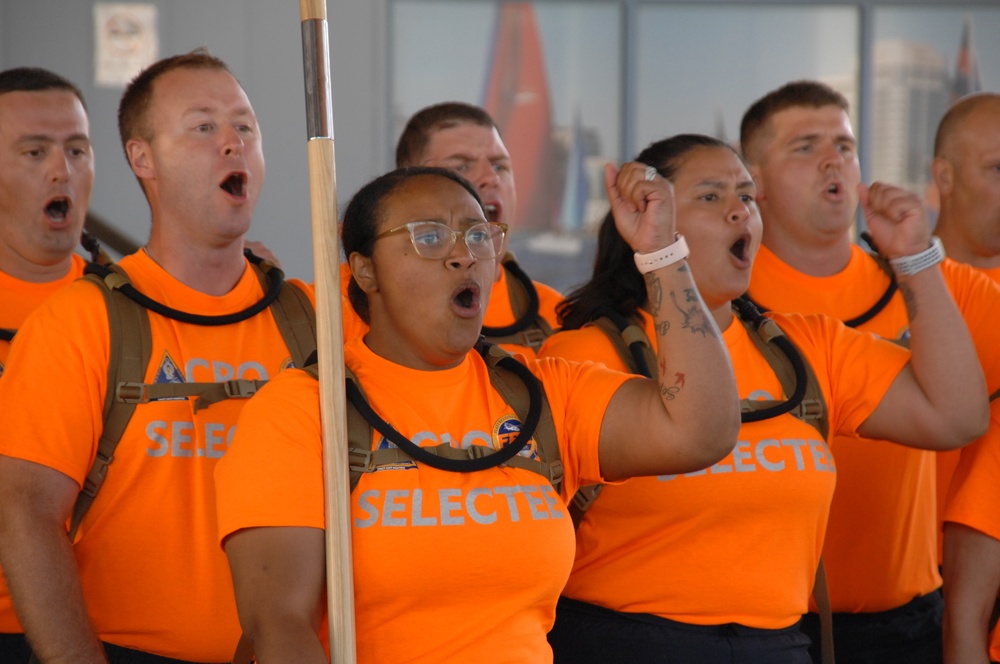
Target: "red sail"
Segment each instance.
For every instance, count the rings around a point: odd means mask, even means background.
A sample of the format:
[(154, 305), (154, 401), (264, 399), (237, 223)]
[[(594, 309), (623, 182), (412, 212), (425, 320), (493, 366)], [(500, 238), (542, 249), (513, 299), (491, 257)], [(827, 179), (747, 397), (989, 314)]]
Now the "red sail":
[(551, 129), (551, 107), (545, 69), (543, 48), (533, 4), (529, 2), (500, 2), (486, 90), (483, 106), (494, 118), (513, 160), (518, 197), (518, 212), (514, 224), (519, 228), (546, 229), (551, 228), (563, 184), (555, 175)]

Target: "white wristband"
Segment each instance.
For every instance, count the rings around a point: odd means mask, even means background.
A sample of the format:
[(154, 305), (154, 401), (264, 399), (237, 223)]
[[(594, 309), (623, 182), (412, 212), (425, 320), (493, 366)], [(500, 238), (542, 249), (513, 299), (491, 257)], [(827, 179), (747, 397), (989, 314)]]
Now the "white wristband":
[(685, 259), (689, 254), (687, 243), (682, 235), (675, 233), (675, 242), (659, 250), (646, 254), (635, 252), (634, 258), (637, 269), (642, 275), (659, 268), (667, 266)]
[(945, 253), (941, 241), (937, 236), (933, 236), (929, 248), (916, 254), (888, 260), (896, 275), (907, 276), (915, 274), (925, 269), (935, 265), (943, 261), (945, 257)]

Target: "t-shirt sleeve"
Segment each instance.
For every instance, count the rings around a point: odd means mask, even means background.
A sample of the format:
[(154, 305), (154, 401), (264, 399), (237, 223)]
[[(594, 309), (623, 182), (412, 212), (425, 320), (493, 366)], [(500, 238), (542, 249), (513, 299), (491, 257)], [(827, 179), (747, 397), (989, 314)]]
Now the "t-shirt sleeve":
[(598, 450), (601, 428), (606, 410), (613, 395), (624, 382), (635, 377), (592, 362), (580, 363), (549, 357), (532, 361), (531, 369), (542, 381), (552, 412), (565, 472), (563, 491), (564, 497), (573, 495), (580, 485), (604, 481), (600, 471)]
[(823, 388), (829, 414), (831, 432), (843, 435), (857, 435), (857, 430), (878, 406), (892, 382), (910, 359), (909, 351), (898, 345), (868, 333), (849, 328), (839, 321), (829, 317), (816, 315), (805, 316), (788, 315), (777, 317), (779, 325), (805, 354)]
[(244, 528), (270, 526), (324, 527), (322, 457), (318, 382), (303, 371), (289, 370), (282, 372), (250, 399), (241, 412), (232, 444), (215, 469), (216, 497), (220, 542), (232, 533)]
[(606, 366), (617, 371), (628, 372), (627, 368), (619, 356), (613, 344), (604, 333), (595, 327), (586, 327), (581, 329), (558, 332), (547, 339), (539, 350), (538, 357), (557, 357), (576, 362), (596, 361), (602, 363)]
[(945, 511), (944, 520), (962, 524), (980, 531), (996, 539), (1000, 539), (1000, 493), (1000, 400), (994, 400), (991, 404), (991, 418), (988, 431), (984, 436), (962, 449), (960, 459), (951, 483)]
[(15, 339), (6, 369), (0, 384), (0, 401), (3, 405), (3, 415), (0, 419), (0, 454), (44, 465), (65, 474), (81, 485), (96, 454), (98, 436), (103, 424), (103, 407), (106, 388), (109, 350), (107, 312), (102, 296), (94, 284), (77, 281), (51, 296), (28, 317)]

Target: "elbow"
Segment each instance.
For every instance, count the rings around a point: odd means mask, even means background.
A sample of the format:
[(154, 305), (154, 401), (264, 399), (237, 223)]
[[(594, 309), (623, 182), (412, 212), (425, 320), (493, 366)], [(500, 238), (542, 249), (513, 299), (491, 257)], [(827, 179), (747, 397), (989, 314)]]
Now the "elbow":
[(941, 428), (935, 448), (940, 451), (945, 451), (959, 449), (980, 438), (986, 434), (990, 423), (989, 410), (985, 408), (978, 411), (969, 413), (966, 417), (950, 419), (946, 426)]
[(736, 445), (741, 425), (741, 421), (739, 408), (735, 406), (730, 413), (721, 413), (716, 417), (704, 418), (705, 429), (699, 438), (697, 447), (699, 451), (697, 467), (688, 472), (705, 468), (714, 465), (728, 456)]

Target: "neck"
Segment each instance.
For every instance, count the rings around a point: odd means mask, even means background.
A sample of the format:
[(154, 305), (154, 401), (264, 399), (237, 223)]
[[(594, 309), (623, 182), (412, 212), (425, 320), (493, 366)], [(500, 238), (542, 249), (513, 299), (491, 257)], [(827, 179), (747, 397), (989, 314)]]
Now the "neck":
[(801, 273), (815, 277), (825, 277), (837, 274), (846, 268), (850, 260), (852, 243), (850, 237), (845, 234), (824, 242), (807, 243), (798, 241), (778, 233), (768, 234), (766, 223), (762, 243), (782, 261)]
[(46, 283), (56, 281), (66, 276), (70, 271), (72, 264), (72, 254), (66, 256), (62, 259), (52, 263), (39, 264), (31, 261), (20, 255), (0, 247), (0, 271), (18, 280), (31, 283)]
[(214, 296), (224, 295), (232, 290), (242, 277), (245, 267), (242, 239), (223, 247), (209, 248), (190, 246), (172, 250), (168, 243), (151, 238), (144, 250), (150, 258), (177, 280), (189, 287), (206, 294)]
[(947, 256), (953, 260), (964, 263), (979, 269), (989, 269), (1000, 267), (1000, 255), (989, 255), (977, 250), (975, 244), (962, 234), (957, 224), (950, 223), (951, 215), (947, 214), (947, 210), (943, 207), (934, 231), (941, 240)]

